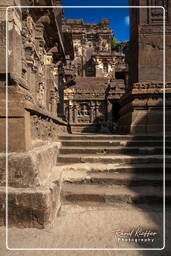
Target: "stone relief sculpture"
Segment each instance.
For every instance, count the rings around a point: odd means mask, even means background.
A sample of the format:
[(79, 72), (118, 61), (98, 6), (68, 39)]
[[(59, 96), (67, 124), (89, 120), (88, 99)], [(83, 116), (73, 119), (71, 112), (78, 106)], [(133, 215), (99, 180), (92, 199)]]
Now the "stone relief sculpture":
[(45, 99), (46, 95), (44, 83), (42, 82), (40, 82), (38, 86), (37, 95), (37, 102), (40, 107), (44, 107), (45, 109)]
[(103, 40), (101, 43), (101, 51), (108, 51), (109, 50), (109, 46), (107, 40)]

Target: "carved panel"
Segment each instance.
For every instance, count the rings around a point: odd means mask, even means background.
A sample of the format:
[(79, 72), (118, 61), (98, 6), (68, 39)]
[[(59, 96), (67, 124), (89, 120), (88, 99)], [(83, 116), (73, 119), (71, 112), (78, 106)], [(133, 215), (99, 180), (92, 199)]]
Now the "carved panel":
[(81, 102), (78, 106), (78, 123), (90, 123), (90, 103), (88, 102)]
[(58, 124), (54, 122), (51, 118), (43, 118), (42, 116), (32, 115), (31, 118), (31, 129), (32, 139), (35, 140), (35, 139), (42, 140), (56, 140), (58, 135), (66, 131), (66, 127)]

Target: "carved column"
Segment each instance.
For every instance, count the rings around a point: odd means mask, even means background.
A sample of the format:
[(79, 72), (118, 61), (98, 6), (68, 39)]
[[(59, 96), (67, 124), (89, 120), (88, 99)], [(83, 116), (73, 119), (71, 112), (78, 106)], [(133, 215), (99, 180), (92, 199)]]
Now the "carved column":
[(94, 121), (94, 107), (95, 107), (93, 102), (91, 102), (90, 109), (90, 122), (93, 123)]
[(78, 123), (78, 106), (79, 105), (75, 104), (74, 109), (74, 123)]
[(107, 102), (107, 119), (108, 121), (112, 121), (113, 119), (113, 115), (112, 111), (113, 109), (113, 105), (109, 99)]
[(97, 100), (95, 107), (95, 114), (96, 118), (100, 116), (99, 108), (100, 104)]
[(51, 90), (51, 111), (52, 113), (56, 113), (57, 109), (57, 95), (55, 94), (57, 94), (55, 90)]
[(65, 119), (64, 110), (64, 80), (63, 82), (64, 75), (64, 71), (63, 64), (61, 63), (59, 63), (58, 68), (58, 92), (59, 102), (57, 110), (58, 116), (64, 119)]
[(70, 124), (73, 123), (73, 103), (70, 99), (69, 104), (69, 122)]
[(85, 46), (83, 43), (82, 48), (82, 76), (85, 77), (86, 76), (85, 73), (86, 73), (85, 70), (85, 55), (84, 57), (85, 53)]
[(99, 113), (98, 108), (99, 107), (98, 104), (99, 106), (98, 102), (96, 102), (95, 107), (95, 117), (97, 118)]

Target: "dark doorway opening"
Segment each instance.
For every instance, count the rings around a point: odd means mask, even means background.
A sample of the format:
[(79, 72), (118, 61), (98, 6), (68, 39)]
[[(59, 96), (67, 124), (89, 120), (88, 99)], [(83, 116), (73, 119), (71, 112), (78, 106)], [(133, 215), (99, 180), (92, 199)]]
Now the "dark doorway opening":
[(95, 63), (94, 62), (91, 58), (85, 65), (85, 75), (88, 77), (95, 77), (96, 75)]
[(117, 123), (119, 120), (120, 116), (119, 111), (120, 113), (120, 103), (118, 102), (114, 102), (113, 105), (112, 112), (113, 118), (113, 122)]

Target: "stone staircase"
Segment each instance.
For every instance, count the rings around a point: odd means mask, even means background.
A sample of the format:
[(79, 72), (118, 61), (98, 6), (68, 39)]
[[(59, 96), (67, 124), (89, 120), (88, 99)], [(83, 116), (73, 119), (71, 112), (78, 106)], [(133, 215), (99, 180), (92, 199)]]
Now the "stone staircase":
[[(63, 204), (71, 203), (85, 205), (99, 205), (104, 204), (106, 205), (120, 203), (145, 203), (162, 205), (163, 191), (163, 138), (155, 135), (148, 136), (142, 135), (135, 136), (129, 135), (70, 135), (59, 137), (62, 145), (58, 156), (58, 167), (62, 173), (61, 199)], [(169, 171), (171, 164), (171, 136), (166, 137), (166, 163), (167, 161), (166, 171)], [(171, 182), (171, 174), (167, 175), (166, 185), (170, 186)], [(171, 197), (171, 191), (166, 191), (166, 201)]]

